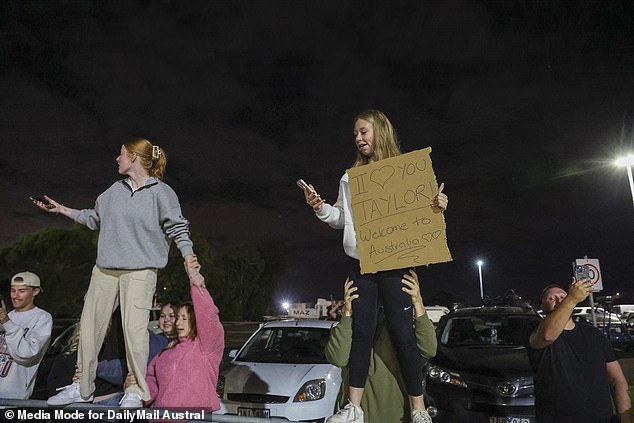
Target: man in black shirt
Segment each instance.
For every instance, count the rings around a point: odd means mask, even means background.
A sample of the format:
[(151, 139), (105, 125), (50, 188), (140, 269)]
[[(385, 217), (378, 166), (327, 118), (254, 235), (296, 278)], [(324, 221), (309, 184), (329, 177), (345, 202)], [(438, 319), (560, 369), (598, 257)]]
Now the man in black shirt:
[(542, 309), (547, 315), (530, 337), (529, 356), (535, 372), (535, 387), (537, 418), (539, 423), (609, 423), (613, 415), (610, 388), (613, 394), (617, 411), (621, 423), (631, 423), (631, 401), (628, 394), (628, 384), (611, 346), (605, 336), (597, 329), (589, 325), (581, 323), (575, 324), (571, 317), (575, 306), (586, 298), (592, 290), (592, 283), (588, 279), (574, 280), (567, 292), (557, 285), (547, 286), (542, 293)]

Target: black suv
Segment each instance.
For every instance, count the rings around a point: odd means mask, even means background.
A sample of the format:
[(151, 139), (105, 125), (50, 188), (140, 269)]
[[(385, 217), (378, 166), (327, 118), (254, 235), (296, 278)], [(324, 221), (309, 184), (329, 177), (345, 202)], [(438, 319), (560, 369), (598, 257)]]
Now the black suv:
[(437, 355), (426, 365), (424, 382), (429, 411), (435, 422), (486, 423), (535, 423), (533, 375), (525, 346), (531, 333), (542, 319), (529, 305), (521, 306), (489, 306), (462, 308), (452, 312), (442, 318), (437, 329), (438, 345)]

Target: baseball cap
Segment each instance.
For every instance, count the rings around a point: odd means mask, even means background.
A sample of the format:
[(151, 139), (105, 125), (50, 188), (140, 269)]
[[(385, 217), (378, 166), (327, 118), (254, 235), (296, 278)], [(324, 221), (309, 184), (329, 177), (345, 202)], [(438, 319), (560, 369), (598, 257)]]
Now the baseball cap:
[(41, 288), (40, 279), (36, 274), (28, 271), (24, 271), (26, 272), (21, 272), (14, 275), (11, 279), (11, 285), (14, 286), (24, 285), (34, 287), (38, 287), (43, 293), (43, 289)]

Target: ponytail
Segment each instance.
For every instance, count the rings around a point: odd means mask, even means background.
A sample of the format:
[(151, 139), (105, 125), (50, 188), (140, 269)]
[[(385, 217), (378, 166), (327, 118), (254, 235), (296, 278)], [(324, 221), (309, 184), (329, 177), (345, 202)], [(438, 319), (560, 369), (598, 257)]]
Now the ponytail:
[(164, 150), (160, 147), (143, 138), (137, 138), (123, 145), (130, 154), (135, 153), (141, 160), (141, 164), (147, 171), (150, 176), (155, 177), (162, 180), (166, 171), (167, 162), (167, 158)]

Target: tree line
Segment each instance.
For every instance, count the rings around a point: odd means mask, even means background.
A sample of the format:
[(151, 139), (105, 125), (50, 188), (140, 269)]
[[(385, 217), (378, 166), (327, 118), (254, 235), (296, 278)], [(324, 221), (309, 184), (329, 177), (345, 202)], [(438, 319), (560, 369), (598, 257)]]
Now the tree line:
[[(19, 271), (30, 270), (39, 275), (44, 293), (36, 301), (37, 305), (56, 316), (78, 317), (81, 313), (84, 298), (96, 256), (98, 232), (92, 231), (81, 225), (75, 225), (70, 229), (46, 228), (24, 235), (13, 244), (0, 250), (0, 291), (6, 299), (5, 303), (10, 309), (9, 288), (11, 276)], [(222, 319), (226, 321), (261, 320), (263, 315), (272, 314), (274, 306), (272, 298), (277, 276), (283, 271), (284, 263), (275, 247), (271, 245), (240, 247), (229, 250), (215, 251), (205, 238), (197, 233), (192, 233), (191, 237), (209, 289), (220, 310)], [(189, 300), (189, 285), (183, 266), (183, 260), (177, 248), (172, 243), (167, 266), (158, 273), (156, 296), (157, 302), (175, 301), (180, 302)]]

